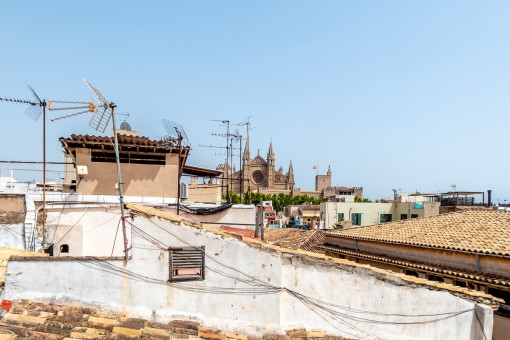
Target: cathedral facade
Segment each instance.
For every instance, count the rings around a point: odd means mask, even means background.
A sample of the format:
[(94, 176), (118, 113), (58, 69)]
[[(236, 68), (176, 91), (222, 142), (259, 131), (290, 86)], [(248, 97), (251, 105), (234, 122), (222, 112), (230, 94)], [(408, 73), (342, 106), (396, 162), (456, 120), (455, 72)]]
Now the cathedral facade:
[(283, 167), (276, 169), (274, 152), (272, 143), (271, 141), (266, 159), (261, 156), (259, 151), (253, 159), (251, 157), (248, 143), (246, 143), (243, 155), (242, 164), (242, 168), (238, 171), (233, 167), (226, 164), (221, 164), (216, 168), (223, 171), (222, 185), (224, 194), (227, 190), (238, 194), (242, 192), (259, 192), (269, 194), (283, 193), (288, 194), (292, 193), (295, 184), (293, 167), (291, 160), (287, 172), (284, 172)]

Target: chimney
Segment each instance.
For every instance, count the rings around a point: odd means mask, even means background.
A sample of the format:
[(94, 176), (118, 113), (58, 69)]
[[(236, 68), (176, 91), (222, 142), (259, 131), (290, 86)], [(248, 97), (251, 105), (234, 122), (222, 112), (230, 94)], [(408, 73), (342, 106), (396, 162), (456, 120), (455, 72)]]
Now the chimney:
[(492, 204), (491, 195), (492, 197), (492, 190), (487, 190), (488, 196), (488, 201), (487, 205), (489, 208)]

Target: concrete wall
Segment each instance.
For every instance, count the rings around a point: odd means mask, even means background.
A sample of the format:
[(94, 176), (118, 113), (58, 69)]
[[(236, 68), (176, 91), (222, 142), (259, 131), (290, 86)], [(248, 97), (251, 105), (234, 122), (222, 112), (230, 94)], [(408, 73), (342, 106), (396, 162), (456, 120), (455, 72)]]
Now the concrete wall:
[(24, 248), (23, 237), (23, 223), (19, 223), (17, 224), (0, 224), (0, 247), (11, 248), (15, 248), (22, 249)]
[(392, 214), (394, 221), (396, 217), (396, 205), (392, 203), (359, 203), (337, 202), (324, 202), (320, 204), (322, 216), (323, 216), (325, 224), (325, 228), (331, 228), (337, 221), (338, 213), (344, 213), (344, 220), (350, 221), (353, 213), (361, 213), (361, 226), (376, 224), (380, 222), (380, 214)]
[[(51, 207), (47, 212), (47, 219), (46, 223), (47, 231), (47, 244), (54, 244), (54, 256), (96, 256), (100, 257), (109, 256), (123, 256), (123, 237), (120, 219), (119, 208), (106, 205), (102, 206), (87, 204), (89, 205), (69, 205), (65, 208), (60, 206)], [(131, 232), (131, 227), (127, 223), (127, 236), (129, 245), (132, 245)], [(60, 253), (61, 245), (67, 245), (69, 248), (69, 253)]]
[[(362, 253), (377, 254), (395, 258), (404, 259), (408, 261), (416, 261), (445, 266), (449, 266), (466, 270), (476, 272), (477, 268), (477, 258), (476, 254), (465, 252), (446, 250), (448, 249), (436, 249), (372, 241), (364, 240), (359, 240), (330, 236), (326, 236), (326, 243), (350, 250), (357, 250)], [(498, 274), (506, 277), (510, 277), (510, 259), (508, 258), (486, 255), (478, 255), (478, 266), (479, 272), (483, 273)]]
[(494, 315), (494, 319), (493, 340), (505, 340), (509, 338), (510, 332), (510, 319), (498, 315)]
[[(388, 274), (375, 272), (368, 268), (337, 264), (297, 254), (285, 254), (225, 236), (156, 218), (149, 219), (139, 216), (132, 221), (136, 226), (163, 244), (161, 248), (133, 234), (132, 259), (126, 263), (114, 259), (102, 261), (80, 258), (11, 259), (7, 267), (5, 299), (29, 298), (34, 300), (96, 305), (104, 309), (165, 322), (175, 318), (187, 317), (202, 320), (205, 325), (261, 337), (266, 332), (281, 332), (299, 327), (318, 330), (351, 338), (369, 338), (369, 334), (385, 338), (414, 339), (482, 339), (479, 325), (473, 312), (474, 307), (479, 310), (482, 324), (489, 339), (492, 331), (492, 309), (446, 292), (433, 290), (411, 284)], [(179, 247), (187, 245), (205, 246), (206, 258), (205, 280), (168, 284), (169, 256), (166, 246)], [(334, 317), (323, 309), (315, 313), (308, 299), (335, 304), (326, 306), (340, 314)], [(446, 319), (430, 314), (464, 312)], [(123, 270), (142, 275), (136, 278), (122, 273)], [(407, 325), (395, 324), (402, 321), (411, 322)], [(374, 322), (363, 321), (354, 317), (367, 319)], [(432, 323), (421, 323), (441, 318)]]
[(396, 203), (396, 214), (394, 220), (400, 220), (401, 214), (407, 215), (408, 220), (414, 214), (419, 216), (417, 217), (422, 217), (435, 216), (439, 214), (440, 202), (422, 202), (418, 203), (423, 207), (418, 209), (417, 209), (414, 202), (403, 202), (401, 203)]
[(208, 203), (221, 204), (221, 199), (222, 189), (221, 184), (199, 184), (189, 183), (188, 186), (188, 197), (182, 200), (182, 202), (195, 202)]
[(0, 212), (24, 212), (25, 210), (25, 197), (26, 196), (22, 195), (0, 194)]
[[(166, 154), (166, 165), (144, 164), (133, 164), (121, 163), (122, 178), (124, 194), (128, 196), (169, 197), (176, 197), (177, 194), (178, 154)], [(96, 162), (91, 162), (90, 149), (76, 149), (76, 164), (87, 166), (88, 170), (88, 175), (84, 175), (81, 179), (77, 178), (77, 193), (88, 195), (117, 195), (117, 189), (114, 187), (117, 182), (117, 172), (116, 163)]]
[(183, 211), (181, 211), (180, 215), (187, 218), (216, 226), (229, 226), (239, 228), (253, 229), (256, 222), (256, 210), (255, 205), (247, 205), (237, 204), (228, 209), (214, 214), (204, 215), (189, 214)]
[(321, 202), (320, 208), (324, 221), (325, 228), (331, 228), (337, 221), (338, 213), (344, 213), (344, 220), (350, 221), (353, 213), (362, 213), (361, 226), (371, 225), (380, 223), (380, 214), (392, 214), (392, 221), (400, 220), (401, 214), (406, 214), (409, 219), (413, 213), (419, 217), (434, 216), (439, 214), (440, 203), (423, 202), (423, 209), (418, 209), (414, 208), (414, 203), (366, 203), (344, 202)]

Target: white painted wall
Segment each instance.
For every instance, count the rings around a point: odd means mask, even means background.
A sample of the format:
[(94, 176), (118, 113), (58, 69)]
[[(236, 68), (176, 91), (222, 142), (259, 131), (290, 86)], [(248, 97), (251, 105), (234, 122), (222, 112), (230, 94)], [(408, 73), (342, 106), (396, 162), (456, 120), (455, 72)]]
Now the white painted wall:
[[(89, 204), (69, 204), (65, 206), (67, 207), (56, 205), (47, 210), (47, 218), (46, 222), (47, 234), (47, 244), (54, 244), (54, 256), (113, 256), (123, 256), (124, 244), (119, 210), (118, 206)], [(69, 253), (61, 254), (60, 251), (62, 245), (69, 245)], [(131, 229), (128, 223), (127, 232), (128, 244), (131, 245)]]
[[(13, 300), (23, 298), (47, 301), (94, 305), (106, 310), (127, 313), (134, 317), (140, 317), (166, 322), (174, 318), (192, 318), (200, 320), (206, 325), (230, 331), (259, 336), (267, 332), (281, 332), (298, 327), (323, 330), (330, 334), (368, 339), (367, 332), (388, 339), (483, 339), (472, 310), (476, 305), (482, 312), (481, 318), (489, 340), (492, 332), (492, 310), (449, 293), (411, 285), (391, 275), (378, 274), (367, 268), (336, 264), (302, 255), (284, 254), (200, 229), (174, 224), (166, 220), (139, 216), (134, 219), (135, 225), (167, 246), (177, 247), (189, 245), (206, 247), (206, 280), (167, 285), (169, 261), (168, 252), (133, 234), (132, 259), (127, 263), (117, 260), (99, 262), (88, 259), (68, 259), (11, 260), (7, 267), (5, 298)], [(258, 287), (255, 280), (278, 288), (282, 287), (322, 301), (364, 311), (360, 313), (338, 309), (344, 316), (337, 321), (321, 310), (322, 318), (285, 290), (271, 294), (254, 292)], [(350, 320), (354, 316), (384, 322), (430, 320), (430, 317), (399, 317), (386, 314), (419, 315), (461, 311), (469, 312), (433, 323), (407, 325), (383, 324)], [(140, 275), (151, 280), (120, 275), (104, 265), (105, 263)], [(230, 290), (224, 294), (215, 294), (210, 291), (215, 289)], [(382, 315), (368, 314), (369, 310)], [(345, 321), (353, 325), (347, 326)]]
[(324, 202), (320, 204), (321, 211), (325, 224), (325, 228), (331, 228), (337, 221), (338, 213), (344, 213), (344, 220), (351, 221), (351, 214), (356, 213), (362, 213), (361, 222), (361, 226), (372, 225), (380, 222), (380, 214), (393, 214), (393, 220), (395, 220), (395, 210), (396, 205), (392, 203), (360, 203), (338, 202)]
[[(215, 226), (229, 226), (244, 229), (253, 229), (256, 222), (256, 210), (254, 205), (235, 204), (230, 208), (214, 214), (206, 215), (189, 214), (181, 210), (180, 215), (186, 218), (207, 224), (211, 224)], [(193, 204), (192, 207), (202, 207), (212, 206), (214, 205), (200, 204)], [(171, 211), (175, 212), (175, 208)]]
[(18, 248), (23, 249), (23, 239), (22, 235), (23, 229), (23, 223), (17, 224), (0, 224), (0, 247), (11, 248)]
[[(399, 203), (377, 203), (323, 202), (320, 205), (321, 216), (324, 221), (325, 228), (330, 229), (337, 221), (338, 213), (343, 213), (345, 221), (351, 221), (352, 213), (362, 213), (361, 226), (371, 225), (380, 223), (380, 218), (381, 214), (392, 214), (392, 221), (400, 220), (401, 214), (407, 214), (409, 219), (412, 214), (416, 214), (420, 217), (434, 216), (439, 214), (440, 203), (436, 202), (422, 202), (423, 208), (419, 209), (414, 208), (414, 203), (409, 202)], [(358, 227), (354, 225), (351, 227)]]

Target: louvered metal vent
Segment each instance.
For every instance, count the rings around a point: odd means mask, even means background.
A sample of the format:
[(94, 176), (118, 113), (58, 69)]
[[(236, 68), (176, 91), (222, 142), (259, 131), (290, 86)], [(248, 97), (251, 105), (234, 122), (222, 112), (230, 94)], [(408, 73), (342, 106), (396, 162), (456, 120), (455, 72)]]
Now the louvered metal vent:
[(181, 281), (204, 280), (205, 276), (205, 246), (200, 247), (194, 247), (172, 248), (169, 249), (170, 253), (170, 269), (169, 282)]

